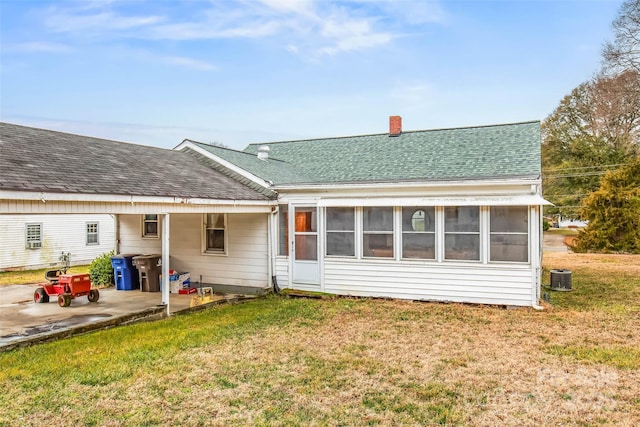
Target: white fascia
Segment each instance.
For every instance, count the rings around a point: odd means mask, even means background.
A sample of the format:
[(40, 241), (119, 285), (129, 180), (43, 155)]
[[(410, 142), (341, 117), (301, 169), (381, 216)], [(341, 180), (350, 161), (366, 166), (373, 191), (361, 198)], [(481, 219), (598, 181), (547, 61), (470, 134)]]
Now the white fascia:
[(185, 148), (191, 149), (230, 170), (266, 188), (271, 189), (272, 185), (266, 181), (228, 161), (223, 159), (208, 151), (199, 147), (190, 141), (186, 140), (173, 149), (181, 152)]
[(287, 184), (274, 186), (273, 189), (277, 191), (311, 191), (342, 190), (367, 190), (386, 189), (401, 188), (405, 189), (410, 188), (426, 188), (449, 187), (472, 187), (528, 185), (537, 186), (541, 183), (541, 179), (538, 177), (534, 178), (512, 178), (490, 179), (460, 180), (424, 181), (402, 181), (388, 182), (366, 183), (341, 183), (329, 184), (325, 183), (317, 184)]
[(26, 200), (31, 201), (35, 200), (44, 202), (51, 201), (100, 202), (125, 203), (133, 203), (180, 204), (205, 205), (224, 205), (235, 206), (239, 205), (258, 206), (272, 206), (276, 204), (271, 200), (230, 200), (174, 197), (166, 196), (121, 195), (107, 194), (65, 193), (56, 193), (0, 190), (0, 200)]

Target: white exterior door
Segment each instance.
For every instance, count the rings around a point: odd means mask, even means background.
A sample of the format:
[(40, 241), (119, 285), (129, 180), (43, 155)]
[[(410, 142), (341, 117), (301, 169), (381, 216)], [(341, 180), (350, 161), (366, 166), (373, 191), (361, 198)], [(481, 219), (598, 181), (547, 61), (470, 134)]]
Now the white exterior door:
[(293, 206), (292, 224), (293, 232), (293, 237), (290, 242), (293, 259), (292, 268), (293, 272), (292, 279), (293, 283), (312, 285), (319, 285), (318, 238), (318, 209), (314, 206)]

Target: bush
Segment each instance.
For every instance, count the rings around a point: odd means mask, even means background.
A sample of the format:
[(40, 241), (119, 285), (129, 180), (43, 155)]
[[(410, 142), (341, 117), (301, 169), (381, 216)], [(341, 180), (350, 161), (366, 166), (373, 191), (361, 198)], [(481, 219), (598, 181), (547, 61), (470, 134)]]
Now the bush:
[(543, 231), (548, 231), (550, 228), (550, 223), (548, 221), (544, 220), (543, 223)]
[(114, 284), (113, 270), (111, 262), (111, 258), (114, 254), (114, 251), (110, 251), (99, 256), (92, 261), (89, 268), (89, 272), (91, 281), (95, 285), (106, 285), (110, 286)]

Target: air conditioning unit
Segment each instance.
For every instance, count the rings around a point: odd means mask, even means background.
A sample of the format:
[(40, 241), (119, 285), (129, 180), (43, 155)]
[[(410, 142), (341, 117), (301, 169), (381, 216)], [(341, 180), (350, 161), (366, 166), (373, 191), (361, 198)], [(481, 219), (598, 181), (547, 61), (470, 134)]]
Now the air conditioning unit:
[(37, 241), (29, 241), (31, 242), (27, 242), (27, 248), (30, 249), (41, 248), (42, 246), (41, 242)]

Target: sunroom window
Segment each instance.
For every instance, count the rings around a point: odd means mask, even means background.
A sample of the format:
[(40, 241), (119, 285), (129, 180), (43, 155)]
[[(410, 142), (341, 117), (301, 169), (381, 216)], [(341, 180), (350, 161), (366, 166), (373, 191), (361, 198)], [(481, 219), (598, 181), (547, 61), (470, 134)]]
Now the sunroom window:
[(288, 205), (279, 205), (278, 216), (279, 221), (278, 234), (278, 255), (283, 256), (288, 256), (289, 252), (288, 251)]
[(524, 262), (529, 262), (528, 221), (528, 208), (525, 206), (498, 206), (490, 208), (490, 261), (497, 261)]
[(363, 257), (377, 257), (394, 258), (394, 246), (393, 207), (365, 207), (363, 210)]
[(435, 259), (435, 207), (402, 207), (402, 258), (428, 259)]
[(326, 208), (326, 254), (329, 256), (355, 256), (355, 219), (354, 208), (344, 207)]
[(478, 206), (466, 206), (458, 207), (450, 206), (445, 208), (445, 259), (450, 260), (467, 260), (480, 261), (480, 225), (479, 216), (480, 210)]

